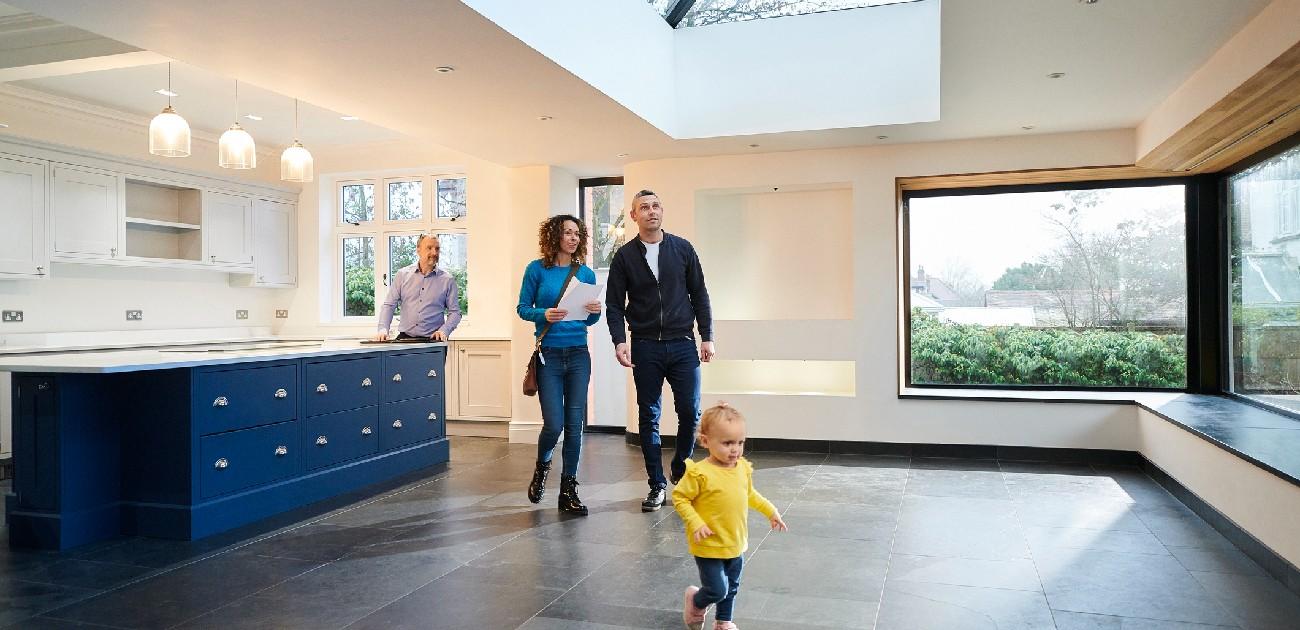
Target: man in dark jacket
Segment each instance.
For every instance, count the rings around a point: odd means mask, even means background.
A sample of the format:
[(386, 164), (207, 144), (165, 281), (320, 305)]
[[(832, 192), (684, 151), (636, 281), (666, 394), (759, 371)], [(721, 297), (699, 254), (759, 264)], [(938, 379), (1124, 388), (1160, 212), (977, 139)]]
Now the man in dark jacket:
[[(663, 207), (655, 192), (642, 190), (633, 198), (630, 216), (639, 227), (639, 236), (619, 248), (611, 263), (607, 287), (607, 319), (619, 364), (633, 369), (639, 415), (640, 440), (651, 490), (642, 505), (642, 511), (657, 511), (665, 502), (667, 481), (663, 473), (659, 427), (663, 383), (666, 378), (673, 394), (678, 423), (675, 454), (669, 467), (673, 484), (685, 473), (685, 462), (692, 454), (700, 414), (701, 362), (709, 362), (715, 354), (710, 304), (699, 259), (690, 242), (662, 230)], [(697, 352), (694, 335), (697, 324), (701, 343)], [(631, 343), (626, 338), (630, 329)]]

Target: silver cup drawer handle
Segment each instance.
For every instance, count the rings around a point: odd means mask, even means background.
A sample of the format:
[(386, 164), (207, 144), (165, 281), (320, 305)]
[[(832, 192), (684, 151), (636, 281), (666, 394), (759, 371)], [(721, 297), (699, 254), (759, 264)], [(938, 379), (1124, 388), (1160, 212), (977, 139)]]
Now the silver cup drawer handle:
[(402, 380), (402, 375), (399, 373), (397, 373), (393, 375), (392, 380), (394, 382), (401, 382)]
[(432, 369), (428, 371), (427, 375), (428, 377), (433, 378), (437, 377), (437, 371)]
[(316, 388), (316, 393), (328, 393), (328, 387), (325, 383), (320, 383)]
[(282, 399), (287, 398), (288, 393), (286, 389), (280, 388), (275, 391), (274, 396), (277, 399)]
[(365, 377), (367, 378), (364, 378), (361, 384), (362, 387), (371, 387), (372, 385), (372, 381), (369, 377)]
[(373, 429), (369, 426), (366, 426), (362, 428), (361, 433), (363, 435), (370, 435), (373, 433)]
[(224, 407), (228, 406), (229, 402), (227, 397), (223, 396), (219, 396), (213, 401), (212, 406), (215, 407)]
[(287, 455), (287, 447), (283, 445), (278, 445), (274, 452), (276, 456), (281, 457)]
[(223, 457), (217, 460), (214, 464), (214, 468), (219, 470), (226, 469), (229, 465), (228, 459)]
[(396, 419), (392, 424), (392, 428), (399, 429), (403, 427), (403, 423), (400, 419)]
[(321, 435), (316, 438), (315, 443), (319, 446), (323, 446), (328, 444), (328, 440), (325, 435)]
[(437, 416), (436, 412), (430, 412), (427, 419), (430, 421), (434, 421), (437, 420)]

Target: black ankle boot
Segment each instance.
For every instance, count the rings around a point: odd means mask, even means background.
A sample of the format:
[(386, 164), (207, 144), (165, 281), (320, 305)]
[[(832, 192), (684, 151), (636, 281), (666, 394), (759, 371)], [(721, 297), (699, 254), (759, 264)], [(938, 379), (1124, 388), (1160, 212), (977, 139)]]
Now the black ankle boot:
[(588, 515), (588, 508), (581, 501), (576, 492), (576, 487), (578, 483), (575, 476), (562, 475), (561, 480), (561, 488), (558, 505), (559, 509), (564, 512), (584, 516)]
[(545, 485), (551, 466), (551, 462), (542, 462), (538, 461), (536, 465), (532, 480), (528, 488), (528, 499), (535, 504), (540, 502), (544, 495)]

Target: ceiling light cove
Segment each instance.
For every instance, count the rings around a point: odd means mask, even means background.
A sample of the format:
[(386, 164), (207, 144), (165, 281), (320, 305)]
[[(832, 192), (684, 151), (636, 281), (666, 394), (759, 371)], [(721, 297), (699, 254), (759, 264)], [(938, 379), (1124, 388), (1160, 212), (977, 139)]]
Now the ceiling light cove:
[(1063, 78), (1066, 74), (1063, 72), (1052, 72), (1045, 76), (1051, 79), (1056, 79)]

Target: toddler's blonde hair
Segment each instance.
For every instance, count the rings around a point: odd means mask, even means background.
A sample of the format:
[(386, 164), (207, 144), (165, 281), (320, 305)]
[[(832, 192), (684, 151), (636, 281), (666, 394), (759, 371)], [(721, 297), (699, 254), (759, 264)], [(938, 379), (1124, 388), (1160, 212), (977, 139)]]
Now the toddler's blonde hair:
[(710, 433), (711, 429), (720, 422), (736, 422), (745, 423), (745, 417), (735, 408), (725, 402), (719, 402), (719, 403), (703, 412), (699, 428), (699, 433), (706, 435)]

